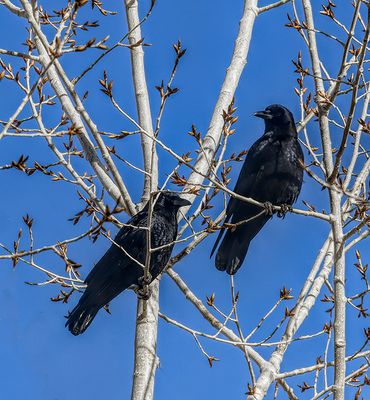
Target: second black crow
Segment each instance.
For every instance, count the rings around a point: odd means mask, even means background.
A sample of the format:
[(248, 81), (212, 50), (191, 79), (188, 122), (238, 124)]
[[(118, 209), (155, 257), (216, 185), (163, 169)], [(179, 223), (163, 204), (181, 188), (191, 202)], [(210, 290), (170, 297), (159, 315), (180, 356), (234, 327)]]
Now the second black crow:
[[(240, 224), (226, 230), (221, 230), (211, 252), (211, 258), (221, 239), (222, 240), (216, 255), (215, 264), (218, 269), (232, 275), (240, 268), (246, 255), (251, 241), (271, 217), (270, 205), (276, 205), (281, 206), (286, 210), (295, 202), (300, 192), (303, 180), (303, 153), (299, 143), (293, 115), (288, 109), (280, 105), (275, 104), (254, 115), (265, 120), (265, 131), (262, 137), (255, 142), (248, 152), (233, 192), (266, 204), (266, 212), (258, 216), (263, 210), (262, 208), (231, 197), (227, 205), (225, 222), (233, 224)], [(245, 223), (240, 222), (251, 219)]]
[(182, 198), (174, 192), (162, 192), (154, 202), (151, 223), (151, 248), (154, 249), (166, 246), (151, 253), (150, 262), (150, 282), (143, 282), (144, 270), (143, 265), (145, 265), (147, 252), (147, 230), (145, 229), (148, 225), (148, 205), (134, 216), (121, 228), (108, 251), (93, 268), (85, 280), (87, 286), (78, 303), (68, 317), (66, 325), (73, 335), (78, 335), (84, 332), (89, 326), (99, 310), (106, 305), (124, 290), (131, 287), (142, 288), (146, 284), (151, 283), (164, 269), (171, 255), (177, 235), (178, 224), (177, 215), (179, 208), (191, 204), (188, 200)]

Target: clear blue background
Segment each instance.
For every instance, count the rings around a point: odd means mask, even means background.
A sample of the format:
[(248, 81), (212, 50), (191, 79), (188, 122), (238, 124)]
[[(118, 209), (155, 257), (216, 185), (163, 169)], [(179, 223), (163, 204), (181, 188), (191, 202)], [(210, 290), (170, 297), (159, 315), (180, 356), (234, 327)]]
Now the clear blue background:
[[(14, 270), (9, 262), (2, 262), (0, 270), (0, 394), (2, 398), (60, 400), (108, 398), (114, 400), (130, 398), (132, 376), (136, 299), (132, 292), (123, 293), (111, 305), (112, 316), (100, 311), (89, 331), (75, 338), (64, 327), (64, 317), (78, 299), (75, 295), (68, 304), (50, 302), (50, 298), (59, 294), (56, 286), (33, 287), (25, 285), (23, 281), (41, 281), (45, 276), (21, 263)], [(158, 0), (150, 20), (143, 27), (144, 40), (153, 46), (145, 48), (147, 76), (154, 118), (158, 110), (159, 96), (154, 87), (169, 76), (174, 58), (172, 44), (179, 39), (187, 49), (174, 84), (181, 91), (170, 99), (162, 123), (161, 138), (181, 154), (196, 148), (194, 141), (186, 133), (194, 123), (202, 133), (206, 132), (217, 96), (229, 62), (242, 11), (243, 0), (224, 1), (218, 0), (184, 1)], [(235, 278), (240, 295), (239, 312), (244, 333), (248, 333), (278, 298), (280, 289), (286, 285), (296, 296), (329, 229), (325, 222), (289, 214), (284, 220), (274, 219), (254, 241), (243, 267)], [(308, 55), (297, 32), (284, 26), (289, 5), (257, 17), (247, 64), (236, 94), (238, 121), (236, 134), (231, 137), (227, 155), (248, 148), (263, 132), (262, 122), (253, 117), (253, 112), (273, 103), (283, 103), (299, 116), (298, 98), (293, 90), (297, 79), (291, 59), (296, 59), (299, 50), (303, 51), (304, 65), (309, 65)], [(242, 353), (233, 347), (202, 340), (206, 352), (220, 359), (211, 369), (190, 335), (160, 320), (159, 329), (158, 352), (161, 362), (157, 375), (155, 394), (157, 399), (243, 399), (250, 378)], [(87, 225), (85, 220), (75, 227), (68, 220), (84, 206), (76, 194), (76, 188), (70, 185), (51, 182), (49, 177), (36, 173), (31, 178), (18, 171), (1, 171), (0, 241), (11, 247), (25, 214), (33, 216), (36, 246), (51, 244), (79, 234)], [(133, 117), (135, 113), (128, 49), (120, 48), (112, 53), (79, 83), (78, 90), (81, 95), (89, 89), (86, 106), (100, 130), (116, 132), (133, 129), (112, 107), (100, 90), (98, 82), (106, 68), (114, 82), (114, 95)], [(215, 237), (210, 237), (175, 268), (197, 295), (204, 300), (207, 294), (215, 293), (217, 305), (225, 311), (230, 309), (229, 277), (215, 270), (208, 256)], [(186, 300), (168, 277), (164, 276), (161, 285), (160, 303), (162, 312), (196, 329), (213, 332)], [(121, 1), (106, 2), (105, 7), (119, 11), (117, 15), (105, 18), (87, 6), (81, 12), (80, 21), (100, 19), (100, 27), (80, 36), (81, 43), (90, 38), (110, 35), (109, 44), (115, 43), (127, 30)], [(0, 166), (25, 154), (30, 156), (29, 167), (35, 159), (42, 164), (54, 161), (43, 139), (24, 139), (4, 138), (0, 144)], [(282, 366), (282, 371), (313, 364), (324, 351), (326, 335), (307, 342), (298, 342), (290, 347)], [(0, 11), (0, 47), (25, 51), (26, 26), (2, 7)], [(94, 245), (86, 239), (69, 248), (70, 257), (83, 265), (81, 271), (84, 276), (110, 245), (100, 238)], [(1, 119), (6, 120), (14, 111), (21, 97), (16, 85), (4, 79), (0, 84)], [(367, 326), (367, 320), (358, 322), (356, 313), (350, 308), (348, 315), (348, 354), (352, 354), (364, 340), (362, 328)], [(298, 333), (307, 334), (319, 332), (330, 317), (325, 311), (330, 305), (319, 302)], [(307, 200), (319, 209), (326, 208), (326, 193), (307, 177), (297, 206), (304, 207), (300, 200)], [(91, 50), (87, 53), (63, 57), (62, 62), (71, 77), (76, 76), (100, 51)], [(141, 163), (141, 154), (137, 136), (111, 143), (131, 162)], [(340, 48), (325, 39), (319, 43), (330, 73), (337, 73)], [(124, 166), (118, 165), (135, 201), (140, 199), (141, 176)], [(348, 293), (353, 294), (359, 279), (354, 269), (354, 250), (348, 254)], [(62, 273), (64, 266), (55, 256), (44, 254), (36, 259), (41, 265)], [(293, 307), (292, 301), (283, 305), (267, 325), (253, 340), (261, 340), (269, 333), (284, 313), (284, 306)], [(176, 163), (160, 149), (160, 182)], [(61, 116), (56, 106), (45, 111), (46, 121), (52, 126)], [(344, 37), (325, 17), (315, 14), (320, 27), (333, 29), (338, 36)], [(319, 143), (317, 123), (312, 122), (309, 129), (312, 142)], [(347, 6), (337, 7), (336, 14), (347, 21), (349, 15)], [(294, 388), (305, 379), (311, 384), (313, 375), (290, 380)], [(59, 7), (61, 2), (44, 2), (50, 11)], [(231, 174), (233, 185), (241, 164), (235, 164)], [(23, 65), (19, 61), (2, 57), (15, 68)], [(222, 208), (220, 198), (215, 204), (212, 216)], [(312, 390), (298, 396), (303, 399), (312, 396)], [(267, 358), (272, 349), (262, 349), (261, 354)], [(85, 169), (84, 161), (76, 161), (80, 171)], [(365, 388), (362, 394), (365, 398), (370, 392)], [(364, 259), (370, 253), (363, 248)], [(333, 129), (334, 138), (341, 133)]]

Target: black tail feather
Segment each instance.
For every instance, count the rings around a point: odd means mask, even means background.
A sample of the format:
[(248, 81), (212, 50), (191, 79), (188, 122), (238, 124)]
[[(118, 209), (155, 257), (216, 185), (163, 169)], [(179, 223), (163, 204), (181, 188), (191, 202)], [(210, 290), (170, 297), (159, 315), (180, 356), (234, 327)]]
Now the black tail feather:
[(242, 264), (247, 253), (249, 246), (250, 241), (249, 241), (244, 237), (241, 243), (238, 239), (238, 236), (234, 234), (231, 230), (228, 230), (220, 246), (216, 255), (215, 261), (215, 265), (217, 269), (221, 271), (225, 271), (231, 275), (235, 274)]
[(69, 330), (72, 334), (76, 336), (83, 333), (86, 330), (93, 320), (100, 308), (101, 307), (93, 306), (87, 307), (79, 303), (72, 311), (69, 315), (67, 321), (65, 325)]
[[(234, 229), (227, 229), (226, 233), (216, 254), (215, 265), (218, 270), (226, 272), (231, 275), (235, 274), (242, 264), (247, 254), (250, 243), (260, 230), (271, 217), (267, 215), (263, 215), (249, 222)], [(221, 231), (212, 251), (212, 255), (218, 244), (222, 236), (223, 231)], [(250, 217), (248, 216), (243, 219), (247, 219)]]

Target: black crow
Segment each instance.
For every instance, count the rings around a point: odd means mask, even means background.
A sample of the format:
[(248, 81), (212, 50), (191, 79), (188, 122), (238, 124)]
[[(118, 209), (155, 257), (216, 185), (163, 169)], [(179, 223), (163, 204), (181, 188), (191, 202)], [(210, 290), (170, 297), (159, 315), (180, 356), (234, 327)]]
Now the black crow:
[(177, 193), (165, 191), (161, 193), (154, 202), (151, 224), (151, 248), (155, 249), (170, 244), (170, 245), (151, 253), (150, 264), (150, 277), (149, 282), (144, 282), (144, 269), (142, 265), (145, 265), (147, 252), (147, 230), (145, 229), (148, 225), (148, 205), (134, 216), (121, 228), (109, 249), (91, 271), (85, 281), (87, 286), (77, 305), (69, 315), (66, 324), (72, 335), (79, 335), (86, 330), (99, 310), (106, 305), (120, 293), (130, 287), (142, 290), (145, 284), (149, 284), (162, 272), (170, 258), (176, 237), (178, 228), (177, 213), (180, 207), (192, 204), (188, 200), (181, 198)]
[[(228, 202), (225, 221), (234, 224), (255, 217), (250, 221), (227, 229), (216, 256), (215, 264), (218, 269), (232, 275), (239, 269), (245, 258), (251, 241), (272, 216), (271, 205), (278, 205), (283, 207), (285, 213), (296, 200), (300, 192), (303, 180), (303, 164), (304, 156), (298, 140), (297, 133), (292, 113), (286, 108), (276, 104), (268, 106), (265, 111), (257, 112), (254, 115), (265, 120), (265, 131), (262, 137), (255, 142), (248, 152), (233, 192), (266, 204), (265, 212), (257, 217), (264, 210), (260, 207), (232, 198)], [(219, 234), (211, 253), (211, 258), (225, 232), (223, 228)], [(284, 212), (277, 214), (283, 216)]]

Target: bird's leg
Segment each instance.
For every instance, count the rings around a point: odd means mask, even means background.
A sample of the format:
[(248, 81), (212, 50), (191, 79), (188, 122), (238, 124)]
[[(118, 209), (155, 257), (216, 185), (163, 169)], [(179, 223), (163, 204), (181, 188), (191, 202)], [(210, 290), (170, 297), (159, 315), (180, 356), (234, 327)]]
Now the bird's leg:
[(273, 206), (272, 203), (268, 202), (265, 202), (264, 205), (266, 215), (272, 216), (274, 212)]
[(145, 286), (139, 287), (140, 288), (136, 289), (136, 293), (139, 299), (144, 300), (148, 300), (151, 296), (152, 292), (150, 287), (147, 285), (143, 285)]
[(152, 281), (152, 276), (149, 271), (147, 275), (148, 276), (142, 275), (138, 280), (138, 287), (136, 291), (138, 298), (143, 300), (147, 300), (150, 298), (151, 294), (151, 289), (149, 286)]
[(147, 276), (144, 275), (139, 278), (138, 281), (139, 286), (142, 287), (149, 285), (152, 281), (152, 276), (149, 271), (147, 274)]
[(287, 213), (292, 211), (292, 206), (288, 204), (282, 204), (280, 205), (281, 209), (277, 212), (277, 216), (280, 218), (285, 218), (285, 217)]

